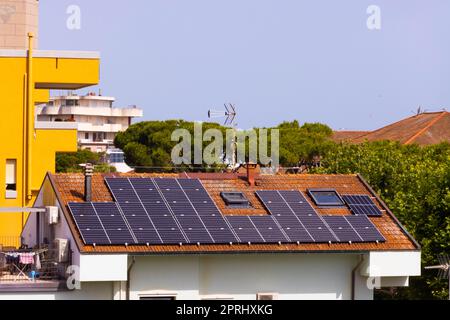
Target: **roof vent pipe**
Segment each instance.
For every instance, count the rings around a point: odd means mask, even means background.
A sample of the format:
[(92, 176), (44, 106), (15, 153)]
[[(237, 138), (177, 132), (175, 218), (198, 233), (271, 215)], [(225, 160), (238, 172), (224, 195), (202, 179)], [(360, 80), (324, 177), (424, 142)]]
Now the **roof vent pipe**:
[(85, 176), (85, 181), (84, 200), (87, 202), (91, 202), (92, 200), (92, 179), (94, 167), (91, 163), (87, 163), (85, 166), (84, 174)]

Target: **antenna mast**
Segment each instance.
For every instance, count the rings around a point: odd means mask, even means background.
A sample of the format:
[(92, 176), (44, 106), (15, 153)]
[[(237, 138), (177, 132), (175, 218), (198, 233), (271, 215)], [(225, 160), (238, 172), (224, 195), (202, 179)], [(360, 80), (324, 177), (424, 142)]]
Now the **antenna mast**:
[(224, 103), (225, 111), (221, 111), (211, 110), (208, 111), (208, 119), (216, 118), (220, 118), (225, 117), (224, 126), (230, 126), (233, 130), (233, 138), (231, 147), (232, 149), (232, 157), (231, 162), (229, 165), (233, 170), (236, 168), (237, 162), (237, 149), (236, 132), (237, 124), (235, 121), (237, 114), (236, 108), (234, 104), (230, 103), (225, 105)]
[(428, 270), (433, 269), (439, 269), (438, 276), (441, 279), (448, 279), (449, 281), (449, 301), (450, 299), (450, 257), (447, 255), (443, 255), (438, 257), (438, 262), (439, 260), (440, 265), (424, 267)]

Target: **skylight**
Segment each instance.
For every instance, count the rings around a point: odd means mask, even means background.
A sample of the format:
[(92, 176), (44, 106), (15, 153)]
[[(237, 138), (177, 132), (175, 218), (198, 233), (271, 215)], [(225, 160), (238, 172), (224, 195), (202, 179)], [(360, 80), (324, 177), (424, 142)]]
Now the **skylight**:
[(310, 189), (309, 188), (308, 193), (311, 197), (317, 206), (344, 206), (344, 203), (342, 199), (335, 189)]
[(242, 192), (221, 192), (221, 196), (227, 205), (227, 206), (237, 208), (248, 208), (250, 205), (249, 201)]

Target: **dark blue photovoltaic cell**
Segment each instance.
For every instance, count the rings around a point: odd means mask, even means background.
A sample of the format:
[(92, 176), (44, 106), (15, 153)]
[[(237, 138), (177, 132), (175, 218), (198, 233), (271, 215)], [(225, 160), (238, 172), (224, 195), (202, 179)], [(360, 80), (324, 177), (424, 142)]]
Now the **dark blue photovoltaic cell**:
[(250, 216), (228, 216), (226, 218), (230, 224), (234, 229), (238, 228), (249, 229), (255, 228), (249, 217)]
[(187, 243), (187, 242), (181, 231), (178, 229), (171, 230), (165, 229), (158, 233), (159, 234), (164, 244), (172, 244)]
[(162, 241), (159, 236), (155, 229), (154, 229), (135, 228), (133, 231), (138, 242), (138, 243), (143, 244), (148, 244), (146, 243), (153, 244), (162, 244)]
[(294, 215), (294, 214), (290, 207), (285, 203), (281, 203), (273, 202), (271, 203), (264, 203), (266, 208), (271, 214), (272, 215), (277, 217), (280, 216), (286, 216), (286, 215), (290, 216)]
[(232, 227), (234, 231), (239, 238), (241, 242), (245, 243), (249, 242), (254, 243), (264, 243), (265, 241), (257, 230), (248, 216), (230, 216), (225, 218)]
[(297, 216), (300, 221), (314, 240), (316, 242), (339, 242), (329, 229), (325, 224), (323, 220), (316, 214)]
[(230, 242), (235, 243), (239, 241), (237, 239), (231, 230), (227, 227), (226, 228), (218, 229), (213, 229), (208, 228), (208, 230), (215, 243), (220, 243), (225, 244)]
[(213, 244), (214, 242), (209, 233), (206, 229), (199, 229), (195, 228), (197, 229), (183, 229), (190, 243)]
[(345, 218), (345, 216), (323, 216), (324, 219), (334, 233), (338, 238), (340, 242), (362, 242), (362, 240), (358, 234), (348, 222)]
[(176, 189), (181, 190), (181, 188), (177, 181), (177, 179), (164, 178), (162, 179), (154, 179), (155, 184), (159, 187), (159, 189), (163, 191), (167, 191)]
[(283, 233), (279, 226), (278, 226), (276, 221), (273, 217), (269, 216), (251, 216), (250, 219), (257, 229), (265, 241), (265, 242), (269, 243), (286, 242), (290, 242)]
[(343, 195), (342, 197), (343, 199), (349, 207), (353, 214), (358, 215), (376, 216), (380, 216), (383, 214), (373, 201), (368, 195)]
[(369, 219), (367, 216), (345, 216), (346, 220), (348, 221), (360, 236), (364, 242), (373, 242), (377, 241), (381, 242), (385, 242), (386, 240)]
[(193, 205), (195, 209), (200, 216), (222, 216), (221, 212), (218, 210), (214, 203), (210, 202), (212, 203), (207, 202), (209, 203), (193, 203)]
[(152, 203), (146, 202), (148, 203), (143, 203), (143, 206), (150, 217), (156, 215), (160, 215), (171, 214), (169, 209), (165, 203), (163, 202), (156, 202)]
[(221, 216), (200, 216), (200, 218), (208, 230), (211, 229), (223, 229), (221, 228), (229, 229), (228, 225), (224, 218), (220, 215)]
[(268, 191), (264, 190), (262, 191), (257, 191), (256, 194), (263, 203), (275, 203), (275, 202), (279, 203), (283, 203), (285, 202), (284, 200), (278, 192), (279, 191)]
[(280, 194), (286, 202), (290, 204), (293, 203), (307, 203), (307, 202), (304, 196), (298, 191), (279, 191)]
[(174, 229), (174, 228), (178, 229), (178, 226), (176, 221), (172, 215), (169, 215), (157, 216), (156, 215), (151, 218), (154, 225), (157, 230), (161, 230), (160, 234), (162, 235), (163, 231), (168, 230)]
[(111, 191), (115, 200), (120, 203), (123, 202), (127, 203), (129, 202), (136, 203), (140, 203), (139, 199), (133, 189), (128, 179), (110, 178), (104, 178)]
[(104, 230), (84, 229), (79, 231), (81, 232), (85, 244), (90, 245), (96, 244), (97, 245), (110, 245), (111, 243)]
[(115, 244), (119, 245), (128, 244), (134, 244), (135, 241), (127, 225), (115, 203), (69, 203), (69, 208), (71, 211), (78, 228), (86, 244), (95, 244), (99, 245), (108, 244)]

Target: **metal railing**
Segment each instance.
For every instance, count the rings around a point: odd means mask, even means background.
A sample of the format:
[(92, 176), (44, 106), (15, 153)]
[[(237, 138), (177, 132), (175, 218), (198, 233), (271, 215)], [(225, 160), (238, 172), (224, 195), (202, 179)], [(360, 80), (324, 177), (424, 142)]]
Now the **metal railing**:
[(59, 252), (54, 249), (29, 249), (7, 250), (3, 249), (0, 253), (0, 285), (9, 285), (26, 284), (39, 286), (40, 284), (65, 280), (66, 278), (66, 270), (70, 264), (71, 256), (66, 259), (67, 261), (61, 262), (59, 258)]

